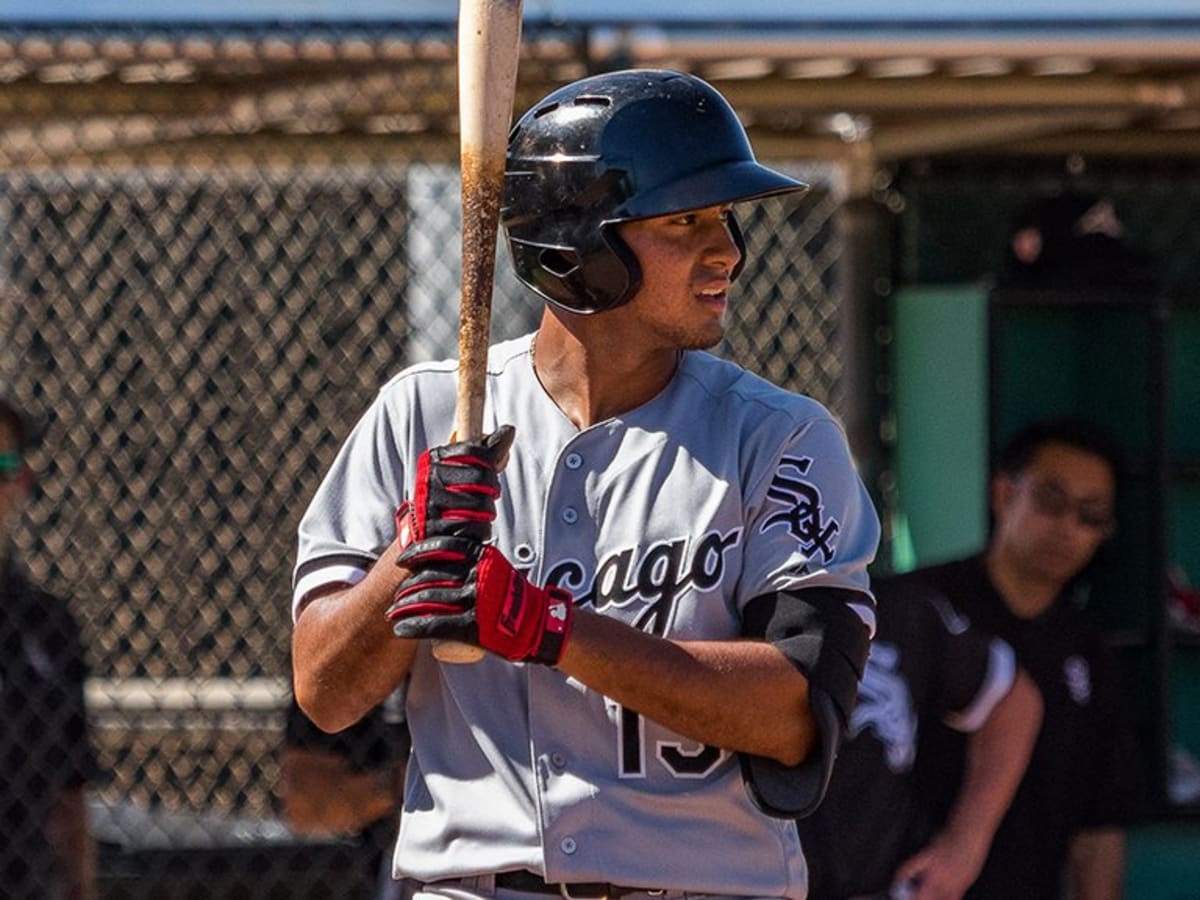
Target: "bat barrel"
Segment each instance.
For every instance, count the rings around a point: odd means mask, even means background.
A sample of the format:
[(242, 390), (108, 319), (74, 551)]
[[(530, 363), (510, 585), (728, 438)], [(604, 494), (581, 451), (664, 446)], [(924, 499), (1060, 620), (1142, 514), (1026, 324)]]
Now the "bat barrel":
[[(462, 288), (460, 305), (459, 360), (454, 432), (459, 440), (476, 439), (482, 435), (486, 388), (487, 357), (499, 211), (502, 198), (507, 135), (511, 123), (520, 48), (521, 0), (461, 0), (459, 12), (459, 104), (462, 189)], [(441, 662), (474, 662), (484, 655), (479, 647), (453, 642), (434, 642), (433, 653)]]
[(482, 430), (491, 305), (499, 211), (502, 198), (507, 137), (511, 122), (520, 50), (521, 0), (460, 0), (458, 41), (459, 111), (462, 188), (462, 284), (459, 342), (459, 387), (456, 409), (456, 431), (460, 439), (477, 438)]

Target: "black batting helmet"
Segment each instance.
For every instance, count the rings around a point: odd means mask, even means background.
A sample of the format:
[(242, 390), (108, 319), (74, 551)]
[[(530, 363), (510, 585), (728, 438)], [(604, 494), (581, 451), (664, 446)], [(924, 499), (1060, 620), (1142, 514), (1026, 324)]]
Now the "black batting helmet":
[[(740, 121), (726, 100), (706, 82), (688, 74), (662, 70), (627, 70), (586, 78), (556, 90), (519, 118), (509, 137), (501, 218), (517, 276), (545, 299), (577, 313), (601, 312), (629, 301), (641, 283), (641, 270), (633, 253), (616, 233), (615, 224), (806, 189), (807, 185), (758, 164)], [(733, 219), (730, 228), (744, 260), (744, 243)]]

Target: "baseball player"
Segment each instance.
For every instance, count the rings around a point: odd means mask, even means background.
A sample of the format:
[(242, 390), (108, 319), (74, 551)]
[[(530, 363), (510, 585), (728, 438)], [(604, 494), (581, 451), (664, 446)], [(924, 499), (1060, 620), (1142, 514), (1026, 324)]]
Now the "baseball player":
[[(734, 111), (715, 89), (689, 74), (628, 70), (584, 79), (551, 94), (519, 119), (510, 136), (502, 220), (517, 275), (547, 303), (537, 332), (490, 348), (484, 440), (447, 444), (455, 401), (455, 362), (413, 366), (387, 383), (343, 446), (301, 521), (294, 584), (294, 672), (298, 701), (323, 729), (347, 727), (410, 676), (407, 712), (413, 739), (394, 872), (421, 882), (425, 896), (463, 897), (806, 896), (806, 868), (792, 817), (818, 802), (849, 714), (875, 619), (867, 573), (880, 528), (839, 426), (824, 408), (701, 351), (721, 340), (731, 287), (746, 259), (732, 203), (805, 190), (803, 184), (758, 164)], [(437, 662), (429, 639), (465, 640), (490, 651), (481, 662), (462, 666)]]
[[(1024, 773), (1041, 721), (1041, 698), (1029, 675), (1016, 663), (1012, 647), (972, 625), (937, 592), (923, 586), (894, 579), (874, 579), (872, 587), (878, 602), (876, 631), (849, 728), (823, 805), (797, 823), (809, 865), (811, 896), (831, 900), (872, 897), (914, 900), (959, 900), (981, 871), (993, 836)], [(967, 736), (967, 766), (946, 823), (935, 829), (916, 767), (923, 722), (939, 721)]]

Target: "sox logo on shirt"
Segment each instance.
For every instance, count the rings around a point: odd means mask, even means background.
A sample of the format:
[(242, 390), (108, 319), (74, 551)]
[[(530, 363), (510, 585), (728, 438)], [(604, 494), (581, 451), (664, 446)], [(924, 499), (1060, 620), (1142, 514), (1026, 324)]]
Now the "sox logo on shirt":
[(823, 506), (820, 493), (812, 484), (791, 474), (802, 476), (807, 474), (813, 462), (811, 457), (794, 458), (784, 456), (780, 462), (779, 470), (768, 491), (768, 497), (784, 505), (785, 509), (767, 518), (760, 529), (764, 532), (777, 525), (783, 525), (800, 543), (803, 550), (809, 555), (819, 552), (824, 562), (828, 563), (834, 555), (833, 539), (839, 530), (839, 524), (836, 520), (823, 521)]

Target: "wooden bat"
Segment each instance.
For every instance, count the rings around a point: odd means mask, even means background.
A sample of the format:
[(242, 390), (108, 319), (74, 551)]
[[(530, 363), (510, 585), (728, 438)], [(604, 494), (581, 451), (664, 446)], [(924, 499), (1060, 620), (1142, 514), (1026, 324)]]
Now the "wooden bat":
[[(458, 32), (458, 74), (462, 192), (462, 271), (459, 336), (459, 358), (455, 424), (455, 440), (473, 440), (481, 437), (486, 387), (486, 369), (498, 221), (503, 189), (507, 136), (511, 124), (519, 57), (521, 26), (521, 0), (460, 0)], [(475, 662), (483, 656), (482, 648), (457, 642), (437, 641), (432, 652), (442, 662)]]

